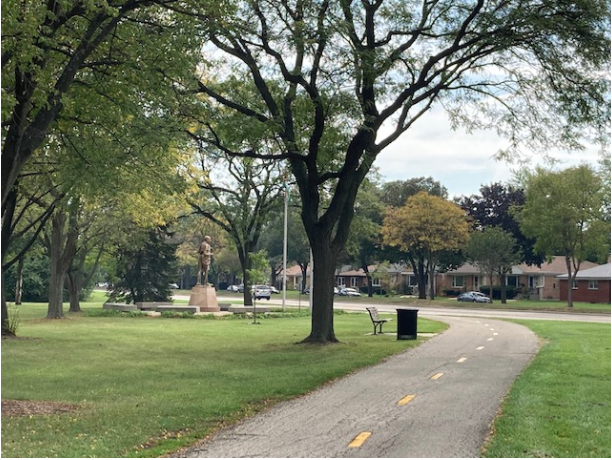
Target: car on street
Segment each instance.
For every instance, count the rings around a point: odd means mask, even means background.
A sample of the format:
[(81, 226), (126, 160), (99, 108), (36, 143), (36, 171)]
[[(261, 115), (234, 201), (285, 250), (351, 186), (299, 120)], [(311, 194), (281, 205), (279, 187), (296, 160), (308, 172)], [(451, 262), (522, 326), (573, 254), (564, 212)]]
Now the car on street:
[(354, 297), (361, 296), (360, 292), (353, 288), (343, 288), (339, 290), (339, 294), (337, 295), (343, 296), (347, 296)]
[(237, 285), (228, 285), (227, 289), (225, 290), (232, 292), (239, 292), (239, 286)]
[(461, 302), (466, 302), (487, 303), (491, 303), (491, 298), (480, 292), (474, 291), (467, 291), (469, 292), (461, 293), (456, 299)]
[(260, 299), (265, 298), (266, 300), (270, 300), (271, 295), (271, 291), (269, 286), (263, 285), (253, 285), (252, 288), (253, 297), (256, 299)]
[(268, 287), (270, 290), (272, 294), (279, 294), (280, 291), (275, 287), (273, 286), (268, 286)]

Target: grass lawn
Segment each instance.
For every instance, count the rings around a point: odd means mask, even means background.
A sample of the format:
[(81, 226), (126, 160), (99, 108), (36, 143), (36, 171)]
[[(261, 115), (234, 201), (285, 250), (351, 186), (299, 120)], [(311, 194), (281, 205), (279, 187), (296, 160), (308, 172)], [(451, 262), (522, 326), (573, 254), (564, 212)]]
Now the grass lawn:
[[(2, 398), (77, 404), (77, 411), (60, 414), (2, 418), (2, 457), (155, 457), (192, 443), (216, 428), (276, 402), (307, 392), (326, 382), (415, 345), (420, 341), (397, 341), (394, 335), (372, 337), (369, 317), (361, 312), (335, 315), (335, 330), (343, 344), (323, 347), (296, 344), (311, 330), (309, 316), (261, 319), (255, 326), (250, 319), (182, 319), (135, 317), (94, 317), (87, 313), (99, 311), (104, 295), (96, 292), (93, 302), (84, 304), (85, 314), (68, 315), (66, 320), (45, 321), (46, 305), (26, 303), (19, 311), (23, 323), (17, 340), (2, 340)], [(572, 322), (518, 321), (534, 330), (544, 342), (541, 351), (515, 384), (505, 402), (484, 455), (491, 457), (610, 457), (610, 325)], [(445, 326), (419, 317), (419, 333), (442, 331)]]
[[(342, 344), (324, 347), (298, 344), (310, 332), (310, 318), (306, 316), (260, 319), (260, 324), (253, 324), (251, 319), (228, 317), (224, 319), (182, 319), (114, 316), (110, 317), (89, 316), (88, 312), (101, 311), (100, 293), (96, 293), (97, 302), (83, 304), (84, 314), (67, 315), (67, 320), (45, 320), (46, 304), (24, 304), (20, 310), (22, 325), (17, 339), (2, 340), (2, 400), (51, 401), (79, 405), (75, 412), (50, 415), (2, 417), (2, 457), (154, 457), (192, 443), (216, 428), (268, 405), (309, 391), (324, 383), (414, 346), (420, 341), (398, 341), (394, 335), (378, 336), (365, 335), (373, 330), (368, 315), (361, 313), (336, 314), (335, 329)], [(447, 326), (419, 318), (419, 332), (439, 332)]]
[(542, 348), (532, 363), (516, 381), (504, 404), (501, 415), (494, 424), (494, 436), (486, 448), (483, 456), (494, 458), (538, 458), (542, 457), (563, 458), (611, 458), (611, 358), (610, 347), (611, 343), (610, 324), (573, 323), (545, 321), (516, 321), (532, 329), (543, 341)]

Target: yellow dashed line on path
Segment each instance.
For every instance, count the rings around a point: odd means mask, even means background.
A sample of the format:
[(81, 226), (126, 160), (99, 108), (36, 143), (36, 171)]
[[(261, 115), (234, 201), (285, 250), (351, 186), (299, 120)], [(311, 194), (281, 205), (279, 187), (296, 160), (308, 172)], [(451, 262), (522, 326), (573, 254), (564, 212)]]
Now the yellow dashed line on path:
[(444, 375), (443, 373), (439, 373), (435, 374), (435, 375), (431, 377), (431, 380), (436, 380), (440, 378), (440, 377)]
[(493, 335), (496, 336), (499, 334), (496, 332), (494, 332)]
[(469, 358), (463, 357), (461, 358), (456, 362), (461, 363), (462, 363), (466, 361)]
[(357, 435), (354, 439), (348, 446), (349, 447), (358, 448), (356, 447), (361, 447), (366, 440), (370, 437), (372, 433), (367, 431), (364, 431)]
[(484, 349), (484, 346), (480, 346), (475, 349), (480, 350)]
[(397, 404), (400, 406), (406, 405), (407, 404), (414, 399), (416, 395), (407, 395), (399, 401), (398, 402)]
[(491, 338), (488, 338), (487, 341), (492, 341), (495, 339)]

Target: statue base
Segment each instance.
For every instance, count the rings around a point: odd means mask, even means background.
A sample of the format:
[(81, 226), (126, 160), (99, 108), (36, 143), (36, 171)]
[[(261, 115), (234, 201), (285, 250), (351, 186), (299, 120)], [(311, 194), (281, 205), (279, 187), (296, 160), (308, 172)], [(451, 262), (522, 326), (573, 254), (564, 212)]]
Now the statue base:
[(189, 305), (200, 306), (200, 312), (216, 312), (220, 311), (220, 307), (218, 305), (215, 289), (211, 286), (198, 284), (192, 288), (189, 303)]

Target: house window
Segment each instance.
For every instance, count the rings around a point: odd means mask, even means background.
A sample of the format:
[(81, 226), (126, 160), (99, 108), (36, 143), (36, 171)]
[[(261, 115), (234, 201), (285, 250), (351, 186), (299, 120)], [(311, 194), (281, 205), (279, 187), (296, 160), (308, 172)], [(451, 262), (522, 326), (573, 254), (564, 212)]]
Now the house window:
[(351, 282), (350, 286), (352, 287), (356, 287), (357, 285), (357, 278), (355, 277), (351, 277), (350, 280), (350, 284)]
[(407, 285), (410, 286), (415, 286), (417, 285), (416, 276), (414, 275), (408, 275), (407, 278)]
[(591, 290), (598, 290), (598, 280), (589, 280), (588, 283), (588, 289)]
[(507, 286), (511, 286), (518, 287), (518, 276), (510, 275), (506, 277), (506, 284)]
[(338, 286), (344, 286), (345, 284), (344, 277), (338, 277)]
[(529, 276), (529, 286), (530, 288), (534, 288), (543, 287), (544, 283), (543, 282), (543, 277), (540, 275), (531, 275), (533, 276)]
[(465, 286), (465, 276), (461, 275), (453, 275), (452, 278), (452, 287), (458, 287), (460, 288)]
[(378, 278), (372, 278), (372, 285), (375, 286), (380, 286), (380, 279)]
[(572, 282), (572, 289), (578, 289), (578, 283), (576, 279), (575, 278)]

